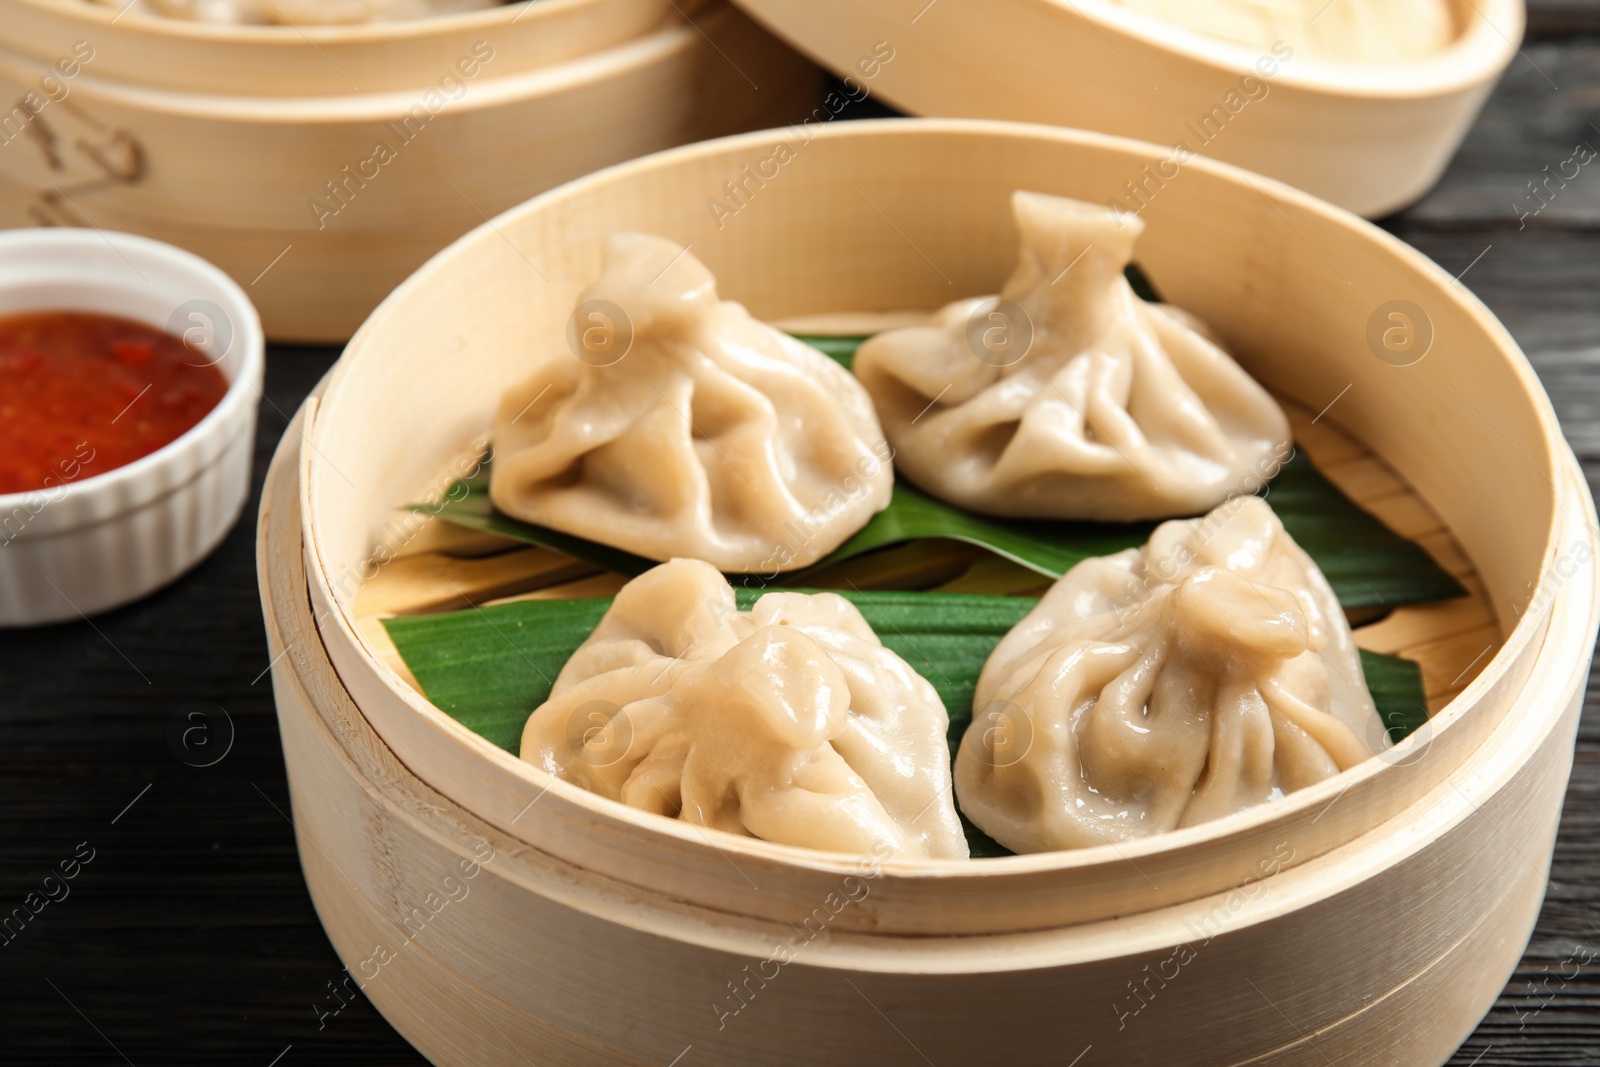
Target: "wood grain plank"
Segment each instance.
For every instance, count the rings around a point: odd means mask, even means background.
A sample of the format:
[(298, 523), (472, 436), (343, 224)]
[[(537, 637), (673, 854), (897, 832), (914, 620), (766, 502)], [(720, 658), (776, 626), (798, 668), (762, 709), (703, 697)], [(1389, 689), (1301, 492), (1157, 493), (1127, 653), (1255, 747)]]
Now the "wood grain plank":
[[(1513, 335), (1541, 374), (1550, 371), (1546, 384), (1559, 413), (1568, 413), (1568, 433), (1594, 441), (1595, 423), (1582, 417), (1586, 408), (1566, 408), (1565, 386), (1582, 386), (1585, 406), (1594, 403), (1594, 384), (1581, 381), (1581, 367), (1593, 367), (1594, 350), (1600, 349), (1600, 311), (1591, 295), (1600, 289), (1600, 232), (1491, 231), (1487, 230), (1444, 231), (1392, 221), (1387, 226), (1432, 259), (1485, 302)], [(1581, 455), (1600, 455), (1594, 450), (1580, 450)]]
[(1400, 476), (1378, 458), (1369, 455), (1341, 463), (1324, 463), (1319, 467), (1330, 480), (1351, 498), (1367, 502), (1408, 493), (1409, 488)]
[(530, 600), (569, 599), (614, 596), (628, 581), (624, 576), (610, 572), (602, 572), (570, 582), (563, 582), (513, 595), (493, 598), (483, 602), (484, 606)]
[(1445, 570), (1458, 578), (1475, 573), (1475, 568), (1453, 537), (1444, 529), (1436, 533), (1415, 538)]
[(1565, 38), (1578, 35), (1600, 35), (1600, 0), (1528, 0), (1528, 32), (1531, 37), (1544, 37)]
[(1293, 402), (1285, 401), (1279, 398), (1290, 421), (1294, 440), (1302, 447), (1325, 469), (1345, 462), (1359, 460), (1369, 455), (1367, 450), (1329, 419), (1319, 417), (1320, 413), (1316, 413)]
[(1502, 639), (1498, 628), (1492, 625), (1445, 637), (1430, 639), (1407, 645), (1400, 653), (1420, 664), (1425, 690), (1431, 695), (1458, 692), (1466, 687), (1492, 656)]
[(1534, 40), (1523, 45), (1439, 185), (1430, 195), (1398, 216), (1405, 224), (1450, 229), (1492, 229), (1512, 233), (1536, 230), (1591, 229), (1600, 224), (1600, 161), (1591, 154), (1600, 147), (1600, 130), (1596, 130), (1592, 104), (1600, 84), (1600, 42)]
[[(1476, 596), (1430, 604), (1410, 605), (1397, 609), (1383, 620), (1360, 628), (1354, 633), (1359, 647), (1375, 652), (1393, 655), (1404, 655), (1421, 645), (1460, 634), (1492, 629), (1497, 625), (1493, 612), (1481, 597)], [(1455, 692), (1464, 686), (1439, 688), (1438, 692)]]
[(380, 569), (374, 579), (363, 584), (353, 609), (358, 616), (405, 614), (464, 609), (477, 603), (592, 575), (598, 568), (557, 552), (537, 547), (524, 547), (489, 557), (460, 559), (437, 551), (398, 557)]
[(1444, 529), (1439, 519), (1426, 504), (1414, 495), (1409, 493), (1361, 501), (1363, 506), (1401, 536), (1411, 540), (1419, 540), (1438, 533)]
[(514, 550), (522, 547), (522, 543), (495, 534), (474, 530), (432, 517), (413, 535), (393, 549), (397, 556), (406, 556), (437, 553), (458, 558), (476, 558)]

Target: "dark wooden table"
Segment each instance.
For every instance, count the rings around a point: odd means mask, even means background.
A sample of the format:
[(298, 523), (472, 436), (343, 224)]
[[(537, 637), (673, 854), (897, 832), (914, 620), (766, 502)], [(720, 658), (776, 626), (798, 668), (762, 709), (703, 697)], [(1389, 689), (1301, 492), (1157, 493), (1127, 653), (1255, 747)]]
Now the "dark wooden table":
[[(269, 683), (253, 557), (254, 497), (246, 519), (210, 560), (172, 587), (137, 605), (93, 621), (0, 636), (0, 914), (16, 906), (65, 860), (93, 854), (59, 898), (0, 947), (0, 1064), (283, 1064), (420, 1064), (419, 1058), (364, 999), (322, 1021), (316, 1011), (342, 967), (323, 934), (301, 881)], [(1536, 1), (1528, 41), (1440, 189), (1386, 225), (1463, 279), (1508, 324), (1541, 374), (1591, 483), (1600, 491), (1600, 159), (1585, 167), (1535, 216), (1528, 184), (1559, 168), (1579, 144), (1600, 145), (1600, 0)], [(1460, 1066), (1600, 1065), (1600, 687), (1592, 680), (1546, 902), (1527, 954), (1495, 1007), (1452, 1063)], [(337, 356), (335, 350), (280, 348), (271, 352), (254, 466), (257, 487), (287, 419)], [(210, 711), (213, 766), (171, 744), (172, 723), (201, 708)]]

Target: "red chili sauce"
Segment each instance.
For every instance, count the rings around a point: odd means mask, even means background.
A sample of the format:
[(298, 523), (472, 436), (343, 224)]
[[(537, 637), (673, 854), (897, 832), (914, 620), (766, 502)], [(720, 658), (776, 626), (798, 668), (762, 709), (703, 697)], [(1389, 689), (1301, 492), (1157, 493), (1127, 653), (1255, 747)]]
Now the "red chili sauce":
[(170, 333), (122, 318), (72, 310), (0, 316), (0, 493), (37, 491), (110, 471), (152, 453), (188, 431), (221, 401), (230, 383), (208, 356)]

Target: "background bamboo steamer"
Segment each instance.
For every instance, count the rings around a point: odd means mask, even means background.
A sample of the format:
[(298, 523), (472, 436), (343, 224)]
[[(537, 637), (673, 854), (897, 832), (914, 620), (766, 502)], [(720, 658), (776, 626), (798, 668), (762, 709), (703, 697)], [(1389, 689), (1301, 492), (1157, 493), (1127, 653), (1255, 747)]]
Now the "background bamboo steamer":
[(1376, 68), (1328, 63), (1296, 56), (1269, 79), (1270, 95), (1245, 107), (1204, 147), (1192, 127), (1239, 88), (1264, 51), (1209, 38), (1099, 0), (739, 0), (741, 6), (798, 48), (841, 75), (861, 76), (877, 42), (886, 42), (895, 52), (871, 83), (884, 100), (911, 114), (1044, 122), (1140, 138), (1169, 147), (1181, 142), (1214, 157), (1288, 182), (1366, 217), (1382, 216), (1413, 202), (1437, 182), (1499, 76), (1514, 56), (1525, 25), (1524, 0), (1449, 0), (1461, 32), (1449, 49), (1423, 60)]
[[(218, 81), (208, 90), (165, 88), (117, 77), (143, 33), (160, 45), (177, 40), (205, 55), (209, 34), (116, 24), (118, 49), (83, 65), (62, 102), (49, 104), (0, 150), (0, 226), (83, 225), (150, 235), (199, 253), (247, 286), (273, 340), (343, 341), (392, 287), (442, 246), (511, 204), (596, 168), (684, 142), (796, 119), (807, 112), (818, 95), (819, 75), (811, 65), (725, 4), (683, 5), (646, 33), (554, 63), (517, 43), (549, 26), (557, 39), (576, 39), (611, 16), (628, 26), (651, 13), (641, 3), (543, 3), (409, 25), (418, 47), (390, 54), (391, 38), (364, 26), (322, 32), (353, 36), (352, 52), (405, 88), (354, 92), (317, 82), (316, 95), (262, 96), (237, 93), (226, 71), (197, 64), (189, 79), (213, 69)], [(54, 60), (40, 59), (58, 39), (43, 36), (26, 40), (27, 53), (0, 47), (0, 99), (14, 99), (35, 86)], [(243, 34), (260, 66), (271, 66), (261, 35), (287, 41), (298, 31), (282, 28)], [(32, 13), (63, 17), (67, 1), (8, 0)], [(456, 63), (474, 59), (493, 49), (474, 77), (461, 77)], [(148, 61), (166, 70), (160, 48), (151, 48)], [(443, 95), (440, 82), (449, 75), (461, 86)], [(19, 47), (8, 24), (0, 39)]]
[[(439, 1062), (515, 1062), (499, 1031), (553, 1062), (668, 1062), (701, 1034), (713, 1063), (783, 1063), (802, 1031), (824, 1042), (827, 1063), (916, 1060), (876, 1010), (881, 1006), (914, 1040), (971, 1063), (996, 1046), (1069, 1061), (1080, 1038), (1137, 1063), (1203, 1046), (1220, 1062), (1313, 1062), (1334, 1042), (1395, 1050), (1398, 1062), (1441, 1062), (1500, 990), (1537, 913), (1595, 621), (1595, 582), (1562, 569), (1576, 549), (1594, 550), (1593, 511), (1537, 382), (1507, 334), (1478, 302), (1416, 252), (1310, 197), (1214, 163), (1195, 163), (1149, 209), (1139, 256), (1169, 298), (1209, 319), (1266, 384), (1319, 410), (1344, 392), (1333, 417), (1390, 461), (1442, 517), (1476, 563), (1505, 635), (1501, 650), (1421, 734), (1391, 755), (1278, 803), (1138, 845), (968, 864), (891, 864), (782, 977), (784, 993), (717, 1032), (711, 1003), (856, 869), (855, 860), (716, 835), (620, 808), (543, 776), (430, 708), (361, 638), (347, 603), (395, 505), (418, 498), (486, 427), (530, 344), (560, 344), (575, 293), (598, 271), (600, 241), (614, 229), (645, 228), (690, 244), (721, 277), (724, 293), (764, 317), (933, 305), (998, 287), (1015, 255), (1007, 198), (1016, 186), (1098, 199), (1162, 150), (1096, 135), (992, 123), (894, 122), (745, 136), (630, 163), (538, 198), (457, 243), (399, 289), (354, 339), (316, 410), (288, 438), (264, 515), (262, 576), (275, 648), (290, 650), (274, 673), (308, 879), (334, 942), (354, 968), (373, 930), (392, 930), (439, 872), (480, 837), (531, 866), (492, 867), (484, 908), (446, 908), (367, 995)], [(1166, 1019), (1115, 1029), (1120, 990), (1215, 920), (1226, 927), (1183, 972), (1199, 972)], [(1419, 305), (1434, 328), (1434, 355), (1404, 369), (1379, 361), (1364, 340), (1373, 312), (1398, 295)], [(762, 169), (782, 140), (793, 156), (729, 212), (711, 210), (731, 181)], [(1251, 884), (1280, 845), (1293, 851), (1288, 870)], [(627, 1009), (625, 1027), (596, 1006), (602, 985)], [(1440, 999), (1450, 1010), (1407, 1015), (1409, 1005)], [(979, 1039), (975, 1017), (1006, 1020)], [(479, 1028), (460, 996), (493, 1024)]]
[(207, 24), (167, 18), (83, 0), (0, 0), (0, 36), (11, 49), (44, 63), (54, 63), (80, 41), (90, 42), (96, 55), (88, 67), (99, 77), (140, 86), (230, 95), (315, 96), (416, 89), (449, 68), (478, 41), (491, 37), (508, 68), (520, 71), (585, 56), (632, 39), (656, 27), (673, 10), (669, 0), (544, 0), (437, 18), (357, 26), (275, 27)]

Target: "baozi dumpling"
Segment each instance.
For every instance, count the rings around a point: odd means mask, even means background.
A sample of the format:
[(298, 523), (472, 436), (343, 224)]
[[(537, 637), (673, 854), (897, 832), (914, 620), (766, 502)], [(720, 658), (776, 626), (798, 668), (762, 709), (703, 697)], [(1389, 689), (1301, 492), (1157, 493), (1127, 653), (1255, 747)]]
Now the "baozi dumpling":
[(1123, 275), (1144, 222), (1093, 204), (1020, 191), (1012, 199), (1022, 245), (1020, 262), (999, 297), (951, 303), (933, 325), (888, 331), (863, 344), (854, 369), (875, 402), (901, 472), (936, 496), (976, 511), (1011, 517), (1121, 521), (1194, 515), (1209, 510), (1239, 490), (1252, 491), (1271, 477), (1287, 449), (1289, 423), (1274, 399), (1186, 315), (1140, 300)]
[(1020, 854), (1131, 840), (1211, 820), (1304, 788), (1361, 762), (1388, 745), (1347, 622), (1327, 581), (1260, 498), (1240, 496), (1203, 518), (1161, 524), (1144, 547), (1083, 562), (1070, 570), (1027, 617), (1002, 640), (984, 667), (976, 692), (974, 718), (955, 761), (955, 783), (962, 811), (988, 835)]
[(844, 852), (878, 852), (885, 846), (904, 858), (967, 858), (968, 852), (952, 795), (946, 712), (934, 688), (880, 641), (852, 603), (837, 594), (766, 593), (746, 613), (738, 610), (733, 589), (715, 567), (677, 558), (628, 582), (589, 639), (573, 655), (523, 730), (521, 757), (556, 775), (623, 804), (698, 825), (779, 843)]
[(682, 556), (708, 561), (724, 572), (776, 571), (803, 567), (825, 556), (889, 504), (893, 479), (891, 454), (864, 388), (845, 369), (817, 350), (755, 319), (738, 303), (719, 300), (712, 273), (686, 249), (661, 237), (624, 233), (611, 237), (601, 277), (580, 295), (578, 328), (599, 331), (610, 348), (599, 358), (578, 358), (584, 342), (537, 353), (535, 373), (504, 396), (495, 425), (491, 496), (498, 509), (524, 520), (613, 545), (657, 561)]

